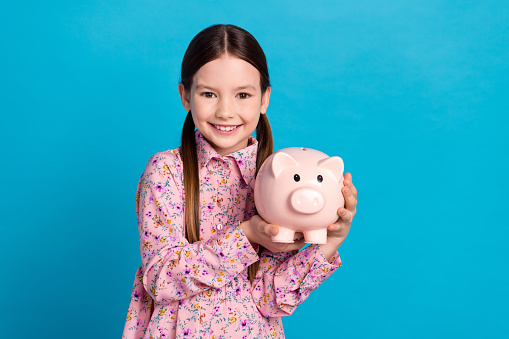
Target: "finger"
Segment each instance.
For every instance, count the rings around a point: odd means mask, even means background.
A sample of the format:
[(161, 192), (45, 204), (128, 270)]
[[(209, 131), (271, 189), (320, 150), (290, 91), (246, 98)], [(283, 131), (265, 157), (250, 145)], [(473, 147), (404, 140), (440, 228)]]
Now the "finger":
[(357, 198), (357, 190), (353, 184), (354, 183), (350, 183), (348, 186), (355, 198)]
[(345, 172), (344, 179), (344, 183), (346, 186), (347, 182), (351, 183), (352, 181), (352, 177), (351, 173), (347, 172), (346, 174)]
[(260, 232), (262, 227), (264, 223), (262, 218), (258, 215), (255, 215), (251, 218), (250, 222), (253, 228), (258, 232)]
[(277, 226), (275, 225), (270, 224), (266, 224), (263, 231), (268, 235), (270, 236), (274, 236), (278, 234), (279, 230)]
[(355, 210), (357, 202), (357, 200), (348, 186), (346, 186), (342, 188), (343, 194), (345, 201), (345, 206), (348, 210), (352, 212)]
[(351, 223), (353, 219), (354, 214), (350, 211), (349, 210), (342, 207), (341, 206), (338, 210), (338, 214), (344, 223)]
[(337, 222), (329, 225), (328, 226), (328, 230), (331, 231), (335, 231), (339, 230), (340, 226)]
[(343, 181), (344, 186), (345, 186), (349, 187), (352, 192), (352, 193), (356, 198), (357, 196), (357, 191), (354, 185), (353, 184), (352, 177), (351, 173), (346, 173), (344, 177), (344, 183)]

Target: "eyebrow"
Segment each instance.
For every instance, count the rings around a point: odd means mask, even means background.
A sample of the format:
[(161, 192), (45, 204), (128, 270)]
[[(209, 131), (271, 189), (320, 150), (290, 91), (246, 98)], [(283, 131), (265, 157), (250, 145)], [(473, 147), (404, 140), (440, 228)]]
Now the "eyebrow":
[(197, 84), (196, 87), (197, 90), (201, 89), (205, 89), (214, 90), (214, 88), (207, 86), (203, 84)]
[[(244, 85), (242, 86), (236, 87), (234, 90), (236, 91), (249, 89), (255, 91), (256, 89), (254, 86), (250, 85)], [(215, 90), (215, 88), (202, 84), (197, 84), (196, 86), (196, 90), (208, 89), (209, 90)]]
[(254, 91), (256, 90), (254, 86), (250, 85), (243, 85), (245, 86), (240, 86), (234, 89), (237, 90), (242, 90), (249, 89)]

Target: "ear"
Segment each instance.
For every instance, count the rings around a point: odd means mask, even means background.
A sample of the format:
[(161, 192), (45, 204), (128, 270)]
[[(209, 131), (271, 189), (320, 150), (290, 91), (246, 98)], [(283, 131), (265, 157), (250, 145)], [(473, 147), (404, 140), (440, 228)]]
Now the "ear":
[(286, 153), (282, 152), (276, 152), (272, 160), (272, 171), (274, 175), (274, 177), (277, 177), (285, 168), (298, 166), (298, 164), (296, 160)]
[(329, 170), (335, 178), (336, 181), (339, 182), (343, 176), (344, 168), (344, 164), (343, 159), (337, 156), (333, 156), (325, 159), (320, 160), (318, 163), (318, 168)]
[(178, 88), (180, 97), (185, 110), (188, 111), (192, 110), (191, 109), (190, 98), (190, 92), (187, 92), (185, 89), (183, 84), (181, 83), (179, 83)]
[(266, 90), (264, 94), (262, 95), (261, 110), (261, 114), (265, 114), (267, 110), (269, 103), (271, 91), (271, 87), (269, 86)]

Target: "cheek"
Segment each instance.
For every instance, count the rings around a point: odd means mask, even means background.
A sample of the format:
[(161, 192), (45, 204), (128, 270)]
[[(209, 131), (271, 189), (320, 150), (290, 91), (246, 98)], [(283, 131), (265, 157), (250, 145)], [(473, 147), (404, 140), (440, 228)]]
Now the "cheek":
[(260, 113), (262, 104), (261, 101), (255, 101), (257, 102), (253, 103), (253, 110), (257, 112), (258, 113)]
[(257, 111), (259, 110), (261, 106), (261, 102), (259, 98), (254, 97), (246, 100), (238, 100), (237, 103), (238, 107), (243, 109), (246, 110), (253, 111)]
[(199, 99), (191, 102), (191, 109), (193, 113), (193, 117), (197, 118), (198, 119), (203, 119), (207, 118), (210, 113), (213, 109), (210, 104), (208, 104)]
[(244, 117), (245, 118), (251, 120), (256, 120), (256, 123), (261, 111), (261, 105), (257, 102), (253, 102), (240, 108)]

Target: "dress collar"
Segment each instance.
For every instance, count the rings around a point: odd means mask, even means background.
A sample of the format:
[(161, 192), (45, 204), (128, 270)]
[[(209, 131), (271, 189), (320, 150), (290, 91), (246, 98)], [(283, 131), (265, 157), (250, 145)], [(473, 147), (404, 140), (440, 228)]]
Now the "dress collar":
[(216, 151), (206, 140), (200, 132), (196, 129), (195, 134), (198, 157), (198, 163), (200, 168), (205, 167), (213, 158), (220, 159), (229, 158), (234, 159), (242, 175), (245, 182), (248, 183), (254, 179), (255, 174), (257, 150), (258, 146), (258, 141), (250, 135), (248, 141), (248, 146), (242, 149), (223, 156), (219, 155)]

